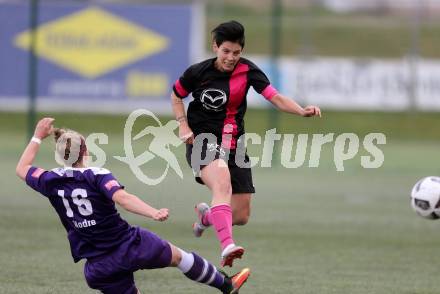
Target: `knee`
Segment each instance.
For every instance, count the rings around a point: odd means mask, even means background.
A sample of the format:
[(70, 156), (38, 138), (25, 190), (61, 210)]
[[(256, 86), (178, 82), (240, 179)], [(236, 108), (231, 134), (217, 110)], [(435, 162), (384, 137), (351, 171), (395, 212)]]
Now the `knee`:
[(226, 176), (220, 176), (213, 185), (212, 188), (214, 194), (217, 194), (229, 197), (232, 195), (232, 188), (230, 180), (230, 178)]
[(215, 186), (214, 184), (213, 190), (219, 194), (229, 197), (231, 197), (232, 193), (232, 189), (231, 185), (229, 181), (219, 181)]

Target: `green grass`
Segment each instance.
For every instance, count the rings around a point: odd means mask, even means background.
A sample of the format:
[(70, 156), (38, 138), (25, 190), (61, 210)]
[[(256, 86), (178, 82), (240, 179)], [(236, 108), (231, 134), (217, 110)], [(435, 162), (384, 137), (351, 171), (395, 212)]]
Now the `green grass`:
[[(262, 134), (270, 128), (277, 127), (279, 133), (333, 133), (352, 132), (362, 135), (373, 132), (382, 132), (394, 139), (400, 139), (409, 140), (413, 139), (428, 140), (440, 140), (440, 134), (435, 126), (440, 125), (440, 115), (436, 112), (379, 112), (345, 111), (328, 111), (324, 108), (322, 119), (300, 117), (282, 113), (275, 111), (275, 117), (271, 110), (259, 109), (251, 109), (247, 111), (245, 122), (247, 131)], [(118, 136), (122, 134), (127, 115), (120, 115), (53, 113), (40, 113), (37, 117), (50, 116), (55, 118), (57, 127), (69, 127), (85, 134), (102, 132), (112, 135)], [(22, 136), (24, 141), (27, 128), (27, 119), (22, 113), (0, 112), (0, 132)], [(135, 124), (135, 130), (143, 129), (142, 122), (150, 124), (150, 120), (138, 118), (141, 123)], [(161, 117), (162, 124), (172, 117)]]
[[(409, 192), (413, 184), (423, 176), (439, 174), (439, 136), (435, 129), (439, 124), (439, 114), (357, 113), (341, 113), (331, 112), (320, 120), (280, 117), (280, 125), (284, 133), (329, 133), (355, 132), (361, 136), (373, 130), (387, 133), (387, 144), (381, 147), (385, 156), (384, 165), (378, 169), (364, 169), (359, 165), (362, 151), (352, 159), (345, 161), (345, 172), (336, 172), (333, 160), (333, 145), (324, 146), (319, 168), (310, 168), (306, 165), (295, 170), (280, 167), (254, 169), (254, 176), (257, 192), (254, 198), (250, 224), (234, 228), (236, 240), (247, 249), (245, 258), (237, 263), (237, 267), (250, 266), (253, 272), (249, 282), (240, 293), (361, 294), (438, 294), (438, 269), (436, 257), (440, 242), (438, 235), (439, 222), (423, 220), (412, 213), (409, 204)], [(86, 287), (82, 271), (83, 261), (75, 265), (71, 259), (65, 232), (47, 200), (27, 188), (14, 174), (14, 168), (25, 143), (25, 117), (19, 114), (0, 113), (1, 152), (0, 191), (0, 293), (95, 293)], [(217, 264), (219, 249), (212, 230), (199, 240), (192, 237), (190, 226), (194, 219), (192, 206), (199, 201), (209, 201), (207, 189), (194, 183), (191, 173), (183, 159), (183, 147), (175, 148), (185, 175), (182, 180), (172, 170), (161, 185), (150, 187), (139, 182), (126, 165), (115, 160), (110, 156), (123, 154), (122, 132), (125, 116), (55, 115), (59, 123), (86, 133), (105, 130), (109, 135), (109, 144), (102, 147), (108, 154), (108, 167), (129, 190), (155, 206), (171, 208), (171, 217), (167, 223), (156, 223), (122, 211), (122, 215), (132, 223), (149, 228), (181, 247), (198, 252)], [(175, 269), (136, 272), (137, 283), (142, 293), (218, 293), (212, 290), (189, 282)], [(248, 130), (263, 133), (267, 123), (267, 113), (260, 111), (249, 111), (247, 119)], [(46, 168), (53, 167), (52, 145), (45, 142), (35, 163)], [(145, 167), (145, 172), (160, 173), (164, 167), (161, 161)], [(261, 149), (256, 147), (251, 150), (254, 156), (260, 155)]]
[[(395, 15), (383, 12), (371, 13), (336, 13), (317, 7), (310, 10), (284, 7), (282, 14), (280, 51), (282, 55), (297, 56), (307, 53), (313, 55), (343, 57), (349, 56), (360, 57), (372, 57), (395, 58), (408, 56), (412, 49), (412, 32), (413, 20), (412, 16)], [(272, 38), (272, 18), (270, 9), (263, 9), (257, 4), (227, 4), (223, 7), (211, 2), (207, 7), (207, 23), (206, 38), (210, 40), (210, 31), (219, 23), (233, 19), (242, 22), (246, 29), (246, 54), (270, 54)], [(440, 58), (440, 22), (434, 17), (423, 17), (421, 21), (418, 42), (418, 49), (421, 56), (428, 58)], [(205, 48), (210, 51), (210, 45), (208, 41)]]

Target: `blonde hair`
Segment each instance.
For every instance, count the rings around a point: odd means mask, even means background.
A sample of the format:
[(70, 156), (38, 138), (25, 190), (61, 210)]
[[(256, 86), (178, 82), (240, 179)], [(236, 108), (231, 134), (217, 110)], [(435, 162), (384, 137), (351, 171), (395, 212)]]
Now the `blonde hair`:
[(55, 159), (57, 163), (63, 166), (70, 167), (74, 167), (82, 163), (85, 157), (87, 150), (84, 137), (80, 134), (72, 130), (60, 128), (56, 128), (53, 133), (56, 144), (55, 153)]

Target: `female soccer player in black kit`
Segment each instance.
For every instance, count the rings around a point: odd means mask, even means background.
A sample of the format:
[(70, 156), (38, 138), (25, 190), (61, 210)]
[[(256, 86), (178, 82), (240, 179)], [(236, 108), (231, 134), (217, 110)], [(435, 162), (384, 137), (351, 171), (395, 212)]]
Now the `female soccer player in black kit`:
[[(211, 225), (215, 228), (222, 249), (221, 258), (221, 266), (232, 266), (233, 260), (242, 256), (245, 248), (235, 245), (232, 236), (232, 225), (243, 225), (247, 223), (250, 215), (251, 194), (255, 193), (249, 161), (243, 142), (240, 138), (245, 132), (243, 119), (247, 108), (246, 95), (251, 86), (280, 110), (286, 112), (306, 117), (321, 116), (321, 110), (316, 106), (301, 107), (293, 100), (279, 93), (270, 83), (267, 77), (255, 64), (241, 56), (245, 44), (244, 27), (236, 21), (230, 21), (217, 26), (212, 32), (215, 57), (190, 66), (175, 83), (171, 95), (173, 110), (179, 124), (179, 136), (187, 145), (187, 159), (196, 174), (196, 181), (206, 185), (212, 193), (211, 207), (204, 203), (197, 204), (196, 209), (198, 220), (192, 227), (196, 236), (200, 237), (204, 230)], [(194, 99), (190, 103), (186, 115), (182, 99), (186, 97), (191, 93)]]

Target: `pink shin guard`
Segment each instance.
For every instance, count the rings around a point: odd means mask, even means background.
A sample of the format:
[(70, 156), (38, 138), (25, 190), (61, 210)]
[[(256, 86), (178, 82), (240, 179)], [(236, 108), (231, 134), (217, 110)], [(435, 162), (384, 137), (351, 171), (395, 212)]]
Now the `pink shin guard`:
[(234, 243), (232, 236), (232, 210), (229, 204), (221, 204), (211, 207), (211, 212), (204, 218), (212, 224), (216, 231), (217, 237), (221, 244), (222, 250), (229, 245)]
[(209, 226), (211, 226), (213, 224), (212, 221), (211, 213), (213, 212), (209, 211), (207, 212), (203, 215), (203, 216), (201, 220), (202, 225)]

